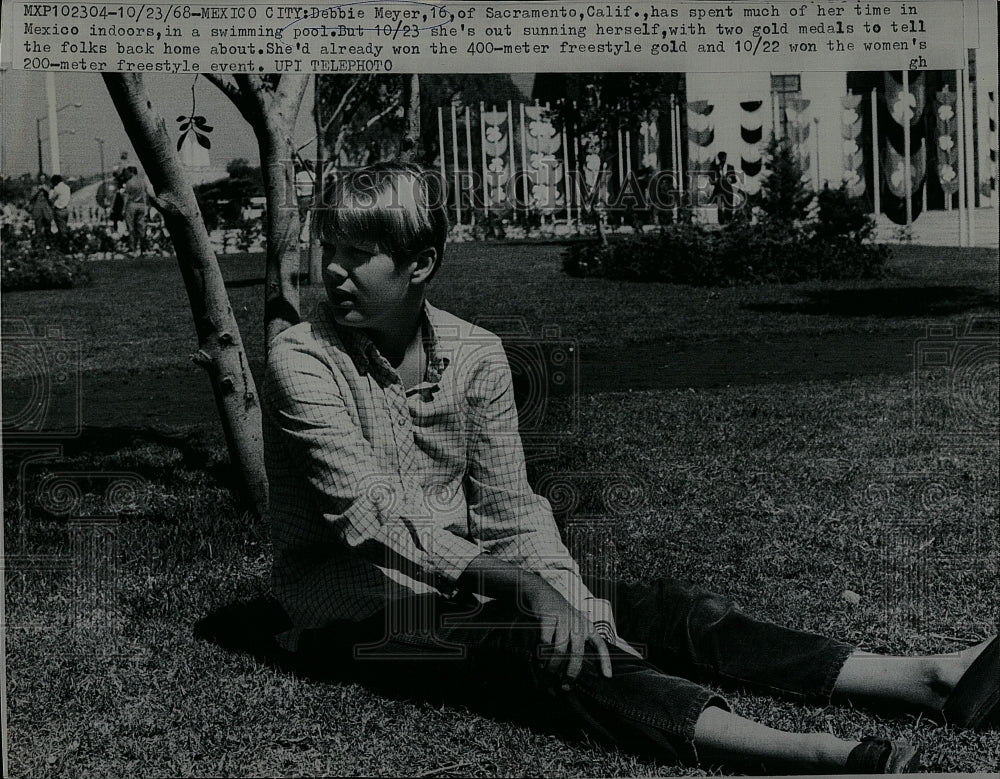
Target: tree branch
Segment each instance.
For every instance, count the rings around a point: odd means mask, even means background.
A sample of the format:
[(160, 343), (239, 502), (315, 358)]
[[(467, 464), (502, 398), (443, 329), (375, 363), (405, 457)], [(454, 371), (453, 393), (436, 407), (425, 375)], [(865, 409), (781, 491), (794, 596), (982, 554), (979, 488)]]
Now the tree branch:
[(363, 124), (362, 129), (367, 129), (391, 112), (397, 110), (401, 104), (399, 100), (395, 100), (384, 109), (372, 117), (366, 122)]

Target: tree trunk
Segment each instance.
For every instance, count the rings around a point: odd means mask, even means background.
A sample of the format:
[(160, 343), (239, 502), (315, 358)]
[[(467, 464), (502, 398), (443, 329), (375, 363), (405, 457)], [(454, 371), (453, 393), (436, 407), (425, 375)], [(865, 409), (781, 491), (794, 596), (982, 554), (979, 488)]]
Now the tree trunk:
[(264, 190), (268, 206), (266, 216), (265, 323), (265, 350), (276, 335), (300, 321), (298, 279), (300, 262), (298, 239), (300, 225), (294, 189), (294, 168), (292, 163), (296, 149), (293, 133), (309, 76), (284, 75), (272, 89), (262, 77), (237, 77), (243, 96), (252, 106), (245, 114), (249, 119), (258, 141)]
[(316, 139), (315, 176), (313, 196), (313, 207), (310, 218), (309, 247), (309, 272), (311, 285), (322, 283), (322, 251), (320, 246), (316, 220), (318, 213), (324, 202), (324, 192), (323, 188), (326, 162), (326, 154), (325, 135), (322, 112), (322, 94), (320, 86), (320, 74), (314, 74), (314, 123)]
[(404, 112), (404, 132), (400, 143), (399, 160), (406, 162), (414, 162), (418, 156), (420, 137), (420, 98), (419, 75), (415, 73), (409, 76), (404, 76), (402, 103)]
[(163, 119), (154, 109), (140, 74), (102, 74), (107, 89), (155, 193), (154, 204), (162, 213), (174, 247), (194, 318), (199, 349), (192, 359), (208, 372), (232, 462), (240, 481), (240, 496), (249, 509), (261, 517), (266, 509), (267, 485), (264, 467), (260, 403), (242, 341), (218, 264), (192, 188), (181, 165)]

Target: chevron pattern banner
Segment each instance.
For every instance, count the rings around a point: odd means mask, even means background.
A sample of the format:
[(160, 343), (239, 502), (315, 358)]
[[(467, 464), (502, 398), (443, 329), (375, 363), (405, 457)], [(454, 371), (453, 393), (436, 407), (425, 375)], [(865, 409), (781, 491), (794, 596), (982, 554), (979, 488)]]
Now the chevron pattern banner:
[(742, 189), (749, 195), (755, 195), (760, 191), (761, 185), (760, 174), (763, 168), (762, 159), (763, 123), (764, 113), (761, 109), (764, 101), (760, 100), (740, 102), (741, 116), (741, 128), (740, 167), (742, 174)]
[(860, 109), (861, 95), (848, 94), (842, 98), (841, 138), (842, 137), (843, 182), (850, 197), (859, 197), (865, 193), (864, 160), (861, 144), (862, 120)]
[(988, 91), (988, 128), (989, 142), (990, 178), (990, 188), (991, 192), (995, 192), (998, 187), (998, 175), (997, 146), (998, 142), (997, 129), (997, 113), (996, 96), (993, 91)]
[(707, 172), (715, 155), (713, 148), (715, 135), (713, 113), (714, 106), (705, 100), (687, 102), (688, 134), (688, 166), (691, 173)]

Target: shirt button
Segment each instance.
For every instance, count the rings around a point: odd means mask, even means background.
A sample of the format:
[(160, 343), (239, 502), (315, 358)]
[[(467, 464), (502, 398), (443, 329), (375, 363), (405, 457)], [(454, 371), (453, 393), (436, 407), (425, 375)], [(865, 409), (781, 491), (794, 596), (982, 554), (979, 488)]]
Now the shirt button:
[(404, 427), (407, 421), (403, 418), (401, 416), (398, 420), (398, 424), (400, 427)]

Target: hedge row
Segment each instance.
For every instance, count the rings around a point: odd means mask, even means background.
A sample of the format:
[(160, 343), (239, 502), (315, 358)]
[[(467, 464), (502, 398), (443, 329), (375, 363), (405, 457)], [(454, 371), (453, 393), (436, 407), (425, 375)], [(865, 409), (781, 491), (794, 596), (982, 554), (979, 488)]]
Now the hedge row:
[(568, 275), (638, 281), (653, 281), (708, 286), (732, 285), (744, 283), (789, 283), (809, 280), (860, 279), (877, 278), (883, 275), (891, 249), (870, 240), (875, 226), (858, 204), (848, 202), (836, 190), (820, 196), (816, 219), (808, 222), (792, 222), (763, 215), (755, 222), (740, 220), (718, 229), (687, 223), (669, 224), (658, 231), (615, 239), (608, 244), (588, 243), (570, 246), (564, 255), (563, 268)]

